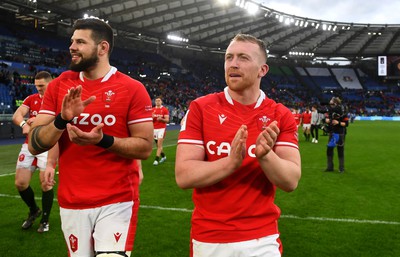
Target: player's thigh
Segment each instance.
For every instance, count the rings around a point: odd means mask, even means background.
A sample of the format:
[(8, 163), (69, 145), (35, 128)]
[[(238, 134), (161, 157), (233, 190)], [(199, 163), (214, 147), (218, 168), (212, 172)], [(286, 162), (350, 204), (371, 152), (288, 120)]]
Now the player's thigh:
[(33, 172), (32, 171), (30, 168), (18, 168), (16, 169), (15, 180), (15, 185), (20, 189), (18, 190), (22, 190), (28, 187), (32, 177)]
[(134, 205), (139, 203), (133, 202), (124, 202), (103, 206), (100, 214), (97, 219), (95, 229), (93, 235), (94, 243), (96, 252), (123, 252), (130, 251), (133, 244), (136, 227), (136, 210)]
[(46, 169), (48, 153), (47, 151), (45, 152), (44, 152), (35, 156), (37, 160), (37, 165), (36, 165), (39, 169), (40, 171), (44, 171)]
[(311, 127), (311, 124), (303, 124), (303, 130), (305, 131), (309, 131)]
[(32, 166), (34, 162), (35, 158), (35, 156), (30, 153), (28, 149), (28, 145), (27, 144), (23, 144), (19, 153), (17, 162), (16, 167), (16, 169), (22, 168), (27, 169), (31, 169), (33, 172)]
[(93, 257), (94, 255), (93, 241), (92, 236), (92, 232), (94, 229), (95, 220), (97, 208), (95, 209), (82, 209), (78, 210), (72, 209), (67, 209), (60, 207), (60, 213), (62, 229), (68, 248), (69, 253), (69, 257)]
[(273, 257), (281, 257), (279, 234), (269, 236), (257, 239), (232, 243), (206, 243), (192, 240), (193, 253), (193, 257), (224, 257), (228, 256), (241, 257), (246, 257), (250, 256), (255, 257), (262, 257), (266, 256)]

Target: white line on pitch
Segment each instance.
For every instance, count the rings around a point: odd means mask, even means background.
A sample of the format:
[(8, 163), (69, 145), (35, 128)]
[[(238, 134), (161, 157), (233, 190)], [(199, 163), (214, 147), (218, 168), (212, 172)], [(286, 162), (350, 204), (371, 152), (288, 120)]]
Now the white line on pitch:
[(3, 174), (0, 174), (0, 177), (11, 176), (11, 175), (15, 175), (15, 172), (11, 173)]
[[(390, 221), (370, 220), (345, 219), (330, 218), (318, 217), (301, 217), (293, 215), (281, 215), (281, 218), (287, 219), (286, 218), (292, 219), (309, 220), (330, 221), (338, 222), (359, 223), (379, 224), (396, 225), (400, 225), (400, 222)], [(171, 208), (155, 206), (140, 205), (141, 208), (153, 209), (164, 210), (173, 211), (188, 212), (192, 212), (192, 210), (183, 208)]]
[[(331, 218), (321, 217), (301, 217), (293, 215), (281, 215), (282, 220), (283, 219), (309, 220), (327, 221), (336, 222), (355, 223), (370, 224), (374, 224), (395, 225), (400, 225), (400, 222), (392, 221), (370, 220), (348, 219)], [(170, 211), (185, 212), (190, 213), (194, 210), (183, 208), (176, 208), (164, 207), (156, 206), (140, 205), (140, 208), (151, 209)], [(0, 194), (0, 197), (13, 198), (20, 198), (20, 196), (16, 195)], [(34, 197), (38, 200), (42, 199), (39, 197)], [(57, 201), (56, 199), (53, 201)]]

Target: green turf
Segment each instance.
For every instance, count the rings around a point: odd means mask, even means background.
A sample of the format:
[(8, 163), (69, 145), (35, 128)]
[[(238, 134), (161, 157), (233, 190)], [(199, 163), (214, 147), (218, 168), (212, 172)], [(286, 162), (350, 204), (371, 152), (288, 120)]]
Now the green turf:
[[(300, 134), (300, 146), (302, 158), (302, 177), (298, 187), (293, 193), (286, 193), (278, 190), (276, 202), (282, 211), (279, 227), (284, 248), (284, 256), (309, 257), (331, 256), (352, 257), (400, 257), (400, 202), (399, 198), (400, 182), (399, 151), (400, 141), (400, 122), (357, 121), (349, 127), (345, 146), (346, 168), (345, 174), (322, 172), (326, 167), (326, 150), (327, 136), (321, 136), (318, 144), (306, 143)], [(194, 209), (191, 199), (191, 190), (181, 190), (176, 185), (174, 175), (175, 144), (178, 131), (168, 131), (164, 145), (167, 156), (167, 162), (153, 167), (154, 153), (148, 160), (143, 161), (144, 179), (141, 189), (141, 204), (137, 234), (133, 256), (142, 257), (182, 257), (189, 256), (190, 210)], [(14, 168), (20, 145), (0, 146), (0, 206), (2, 217), (0, 221), (0, 256), (15, 257), (42, 257), (67, 256), (66, 248), (60, 228), (59, 209), (56, 203), (50, 219), (51, 225), (50, 232), (43, 234), (36, 233), (37, 223), (29, 231), (22, 231), (20, 227), (28, 212), (14, 187)], [(36, 173), (33, 179), (34, 192), (39, 192), (38, 177)], [(335, 150), (335, 168), (337, 171), (337, 154)]]

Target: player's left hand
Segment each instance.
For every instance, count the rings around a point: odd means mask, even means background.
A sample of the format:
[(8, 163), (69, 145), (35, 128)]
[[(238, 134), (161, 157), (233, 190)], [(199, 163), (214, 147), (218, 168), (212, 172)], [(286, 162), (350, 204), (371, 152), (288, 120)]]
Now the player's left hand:
[(261, 132), (257, 138), (256, 143), (255, 154), (258, 159), (260, 159), (264, 157), (272, 150), (274, 146), (280, 131), (277, 125), (277, 121), (272, 121), (274, 122), (270, 123), (268, 127)]
[(71, 124), (67, 124), (67, 129), (70, 141), (79, 145), (93, 145), (99, 143), (103, 136), (102, 128), (104, 127), (104, 126), (103, 122), (95, 127), (89, 132), (85, 132), (81, 130), (77, 127)]

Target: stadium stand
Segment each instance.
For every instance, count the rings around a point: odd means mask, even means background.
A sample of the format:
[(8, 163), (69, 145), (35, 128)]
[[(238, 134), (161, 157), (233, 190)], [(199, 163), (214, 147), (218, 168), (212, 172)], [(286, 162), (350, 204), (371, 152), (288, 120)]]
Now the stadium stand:
[[(269, 58), (270, 71), (262, 83), (262, 87), (270, 97), (291, 107), (302, 107), (313, 104), (325, 105), (333, 95), (342, 97), (348, 106), (350, 111), (358, 115), (374, 115), (383, 114), (391, 116), (399, 114), (399, 87), (395, 85), (386, 85), (365, 72), (359, 67), (332, 67), (304, 62), (296, 62), (280, 60)], [(151, 96), (163, 95), (167, 106), (184, 112), (191, 100), (199, 96), (221, 90), (224, 86), (223, 67), (221, 60), (210, 61), (210, 58), (202, 59), (188, 55), (182, 56), (146, 51), (149, 49), (129, 49), (125, 47), (116, 47), (113, 53), (111, 61), (117, 68), (144, 83)], [(19, 102), (35, 90), (33, 86), (33, 75), (40, 70), (49, 70), (55, 77), (66, 69), (69, 55), (65, 42), (68, 38), (56, 37), (52, 34), (16, 25), (12, 27), (0, 25), (0, 61), (1, 65), (0, 82), (0, 112), (4, 114), (13, 112)]]

